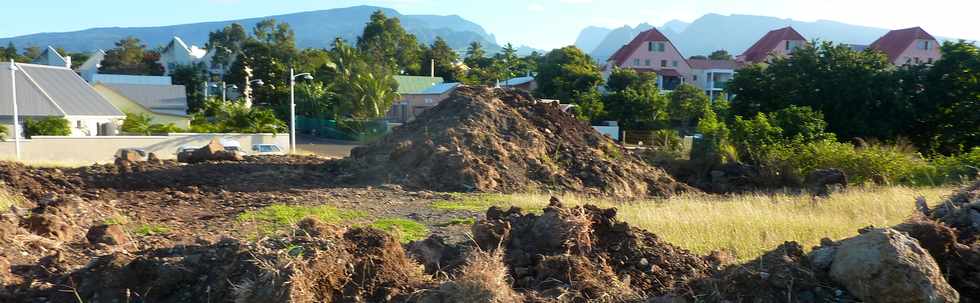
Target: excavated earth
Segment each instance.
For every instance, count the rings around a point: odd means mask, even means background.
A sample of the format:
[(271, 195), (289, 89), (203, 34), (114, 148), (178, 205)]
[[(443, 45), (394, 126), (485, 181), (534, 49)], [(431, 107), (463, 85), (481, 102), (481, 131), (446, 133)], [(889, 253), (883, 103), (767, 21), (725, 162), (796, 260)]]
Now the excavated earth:
[(624, 197), (669, 196), (691, 188), (674, 180), (662, 170), (651, 166), (609, 138), (598, 133), (587, 124), (560, 110), (557, 104), (541, 102), (523, 91), (479, 87), (461, 87), (448, 99), (421, 114), (417, 119), (395, 129), (391, 134), (372, 144), (354, 149), (346, 161), (353, 172), (350, 178), (359, 182), (400, 184), (407, 187), (443, 191), (519, 192), (553, 190)]

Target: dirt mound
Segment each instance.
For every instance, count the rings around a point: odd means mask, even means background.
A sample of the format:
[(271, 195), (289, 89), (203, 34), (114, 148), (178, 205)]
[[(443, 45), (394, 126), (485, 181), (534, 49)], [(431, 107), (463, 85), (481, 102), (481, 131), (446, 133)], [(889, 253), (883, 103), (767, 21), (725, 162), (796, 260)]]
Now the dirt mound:
[(568, 208), (562, 206), (556, 198), (541, 215), (529, 214), (515, 208), (505, 211), (495, 207), (487, 211), (487, 219), (473, 226), (475, 243), (484, 250), (504, 250), (504, 261), (515, 280), (514, 288), (529, 294), (529, 298), (539, 297), (547, 299), (563, 298), (575, 302), (614, 302), (684, 291), (678, 287), (694, 279), (702, 277), (708, 270), (708, 264), (704, 259), (662, 241), (654, 235), (616, 220), (616, 209), (602, 209), (592, 206)]
[(928, 214), (933, 218), (955, 229), (959, 232), (959, 242), (968, 244), (977, 241), (980, 237), (980, 180), (954, 194), (941, 204), (929, 211)]
[(93, 195), (85, 192), (81, 178), (70, 169), (48, 168), (35, 168), (12, 162), (0, 161), (0, 183), (22, 195), (29, 200), (33, 201), (41, 199), (51, 194), (73, 194), (87, 196)]
[(626, 197), (667, 196), (688, 188), (676, 182), (663, 171), (647, 164), (616, 143), (551, 103), (539, 102), (525, 92), (477, 87), (461, 87), (448, 99), (421, 114), (416, 120), (399, 127), (378, 142), (354, 149), (345, 163), (355, 172), (348, 178), (353, 182), (374, 184), (395, 183), (414, 188), (447, 191), (522, 192), (538, 189), (549, 189)]

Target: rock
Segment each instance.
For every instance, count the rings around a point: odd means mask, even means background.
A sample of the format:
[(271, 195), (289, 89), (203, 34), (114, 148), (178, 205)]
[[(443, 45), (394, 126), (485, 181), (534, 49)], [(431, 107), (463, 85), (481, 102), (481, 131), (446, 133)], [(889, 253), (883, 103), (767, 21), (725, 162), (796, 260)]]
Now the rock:
[(224, 146), (215, 138), (206, 145), (182, 156), (178, 154), (178, 161), (186, 163), (197, 163), (209, 161), (244, 161), (244, 157), (238, 153), (225, 150)]
[(132, 171), (132, 162), (123, 158), (116, 158), (114, 162), (114, 164), (120, 172), (127, 173), (131, 173)]
[(121, 245), (128, 243), (128, 238), (126, 234), (119, 225), (97, 225), (99, 226), (94, 226), (89, 229), (86, 235), (87, 240), (92, 244)]
[(131, 149), (122, 149), (117, 156), (117, 159), (122, 159), (131, 162), (139, 162), (143, 161), (143, 157), (142, 156), (138, 151)]
[(815, 195), (822, 196), (828, 195), (833, 191), (835, 187), (846, 188), (848, 184), (848, 180), (845, 172), (839, 169), (833, 168), (815, 170), (807, 175), (804, 182), (806, 189)]
[(69, 241), (73, 238), (69, 224), (68, 224), (61, 218), (52, 214), (45, 213), (43, 214), (34, 214), (27, 220), (28, 224), (28, 229), (34, 233), (43, 236), (51, 237), (61, 241)]
[(849, 292), (866, 302), (959, 302), (959, 293), (948, 284), (934, 259), (919, 244), (916, 240), (898, 231), (887, 229), (870, 229), (858, 236), (841, 241), (831, 265), (830, 276), (837, 282), (847, 288)]
[(807, 257), (810, 264), (812, 268), (822, 271), (826, 271), (829, 270), (833, 262), (834, 257), (836, 253), (837, 248), (832, 246), (827, 247), (821, 247), (812, 251)]
[(147, 160), (149, 163), (156, 164), (162, 164), (162, 160), (158, 157), (156, 153), (151, 152), (151, 153), (148, 154)]
[(11, 264), (10, 263), (7, 259), (2, 256), (0, 256), (0, 286), (5, 285), (7, 285), (7, 281), (9, 280), (8, 276), (10, 275), (10, 268)]

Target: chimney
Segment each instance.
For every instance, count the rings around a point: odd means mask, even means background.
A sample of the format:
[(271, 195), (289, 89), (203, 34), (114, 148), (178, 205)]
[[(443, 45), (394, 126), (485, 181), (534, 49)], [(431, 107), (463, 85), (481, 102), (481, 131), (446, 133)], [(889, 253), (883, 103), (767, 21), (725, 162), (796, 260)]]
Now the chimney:
[(65, 68), (71, 68), (72, 64), (72, 57), (70, 56), (66, 56), (64, 57), (66, 64)]

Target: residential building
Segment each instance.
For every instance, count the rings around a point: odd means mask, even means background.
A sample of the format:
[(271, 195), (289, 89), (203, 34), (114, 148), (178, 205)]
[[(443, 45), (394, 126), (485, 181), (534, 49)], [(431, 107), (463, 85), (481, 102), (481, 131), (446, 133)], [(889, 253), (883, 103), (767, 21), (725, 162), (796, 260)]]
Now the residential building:
[(693, 72), (688, 62), (668, 38), (655, 28), (653, 28), (639, 34), (630, 42), (619, 49), (608, 59), (607, 63), (603, 68), (603, 75), (607, 78), (614, 68), (627, 68), (642, 72), (656, 72), (658, 84), (661, 90), (671, 91), (681, 84), (690, 81)]
[(939, 48), (940, 44), (935, 38), (920, 27), (909, 28), (889, 31), (889, 32), (872, 43), (869, 47), (882, 52), (888, 56), (890, 62), (897, 66), (920, 64), (931, 64), (942, 57)]
[[(107, 136), (116, 134), (118, 126), (124, 118), (124, 114), (98, 93), (76, 73), (67, 67), (15, 63), (18, 70), (15, 74), (18, 117), (22, 124), (26, 119), (38, 119), (50, 117), (63, 117), (69, 121), (72, 136)], [(0, 95), (0, 124), (13, 130), (13, 110), (11, 73), (3, 71), (0, 75), (0, 92), (7, 92)], [(0, 70), (9, 71), (11, 63), (0, 63)]]
[(398, 123), (403, 123), (411, 121), (425, 110), (434, 107), (447, 98), (459, 85), (459, 83), (446, 83), (443, 78), (439, 77), (411, 76), (393, 76), (399, 85), (398, 92), (402, 98), (394, 103), (386, 116), (389, 122)]
[(538, 85), (534, 77), (532, 76), (523, 76), (509, 79), (499, 84), (502, 87), (509, 88), (513, 88), (520, 89), (528, 91), (533, 91), (537, 89)]
[(178, 66), (187, 65), (192, 65), (202, 63), (206, 64), (210, 70), (211, 64), (211, 59), (213, 56), (213, 50), (212, 52), (194, 45), (188, 46), (180, 37), (174, 37), (172, 41), (166, 45), (160, 55), (159, 63), (164, 67), (165, 75), (170, 75)]
[(90, 54), (89, 58), (78, 67), (76, 71), (82, 76), (82, 78), (91, 83), (94, 76), (99, 73), (99, 68), (101, 67), (101, 63), (104, 59), (106, 55), (106, 52), (100, 49)]
[(72, 61), (70, 56), (63, 56), (58, 53), (52, 46), (48, 46), (44, 51), (42, 51), (41, 55), (32, 62), (30, 63), (34, 64), (52, 66), (71, 68)]
[(734, 60), (693, 59), (689, 59), (688, 62), (692, 69), (691, 83), (696, 86), (703, 89), (713, 102), (717, 97), (727, 96), (724, 92), (728, 83), (734, 76), (737, 69), (742, 65)]
[(801, 34), (791, 27), (783, 27), (769, 32), (749, 48), (743, 54), (736, 56), (736, 61), (747, 64), (768, 62), (773, 57), (783, 57), (791, 55), (796, 49), (806, 46), (808, 43), (805, 38)]
[(153, 124), (167, 124), (172, 123), (181, 128), (190, 128), (190, 116), (187, 112), (188, 108), (185, 86), (179, 85), (126, 84), (116, 83), (106, 83), (98, 82), (92, 87), (118, 109), (129, 114), (140, 114), (149, 116)]

